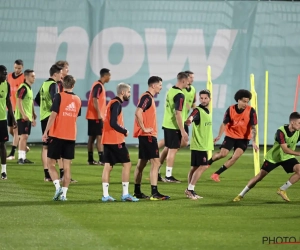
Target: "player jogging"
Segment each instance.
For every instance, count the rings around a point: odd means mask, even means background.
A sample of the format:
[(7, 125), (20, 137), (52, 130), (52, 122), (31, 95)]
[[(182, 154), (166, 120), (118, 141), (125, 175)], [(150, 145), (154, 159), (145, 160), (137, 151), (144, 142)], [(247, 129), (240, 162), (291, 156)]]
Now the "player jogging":
[(186, 196), (193, 200), (203, 198), (194, 191), (196, 183), (200, 178), (204, 171), (209, 167), (208, 164), (207, 151), (214, 149), (213, 141), (212, 122), (212, 117), (208, 109), (209, 104), (211, 99), (211, 94), (209, 90), (202, 90), (199, 92), (200, 102), (200, 106), (196, 107), (188, 118), (186, 122), (187, 125), (193, 124), (192, 134), (190, 147), (191, 151), (191, 168), (188, 174), (188, 187), (185, 191)]
[(300, 177), (300, 165), (299, 161), (294, 156), (300, 156), (300, 152), (296, 152), (296, 146), (300, 139), (300, 115), (297, 111), (290, 114), (289, 120), (289, 124), (281, 126), (276, 132), (275, 137), (275, 141), (273, 147), (266, 153), (265, 160), (259, 173), (249, 181), (247, 185), (237, 197), (232, 201), (240, 201), (250, 189), (252, 189), (258, 182), (262, 180), (273, 170), (279, 166), (282, 166), (286, 173), (294, 173), (285, 184), (280, 187), (277, 191), (277, 194), (281, 196), (283, 200), (289, 202), (290, 200), (286, 194), (286, 190), (292, 185), (299, 181)]
[(232, 156), (224, 164), (220, 169), (211, 175), (211, 179), (217, 182), (220, 182), (219, 176), (234, 164), (246, 150), (250, 139), (253, 138), (252, 143), (253, 147), (256, 151), (259, 149), (255, 142), (255, 138), (257, 131), (256, 125), (257, 121), (256, 111), (250, 106), (248, 104), (252, 97), (252, 93), (244, 89), (240, 89), (235, 94), (234, 98), (237, 104), (230, 106), (227, 110), (224, 116), (223, 122), (220, 127), (218, 136), (214, 140), (214, 142), (217, 142), (225, 131), (225, 137), (223, 142), (221, 146), (221, 150), (213, 155), (211, 159), (208, 162), (209, 166), (214, 162), (227, 156), (230, 150), (233, 148), (234, 152)]

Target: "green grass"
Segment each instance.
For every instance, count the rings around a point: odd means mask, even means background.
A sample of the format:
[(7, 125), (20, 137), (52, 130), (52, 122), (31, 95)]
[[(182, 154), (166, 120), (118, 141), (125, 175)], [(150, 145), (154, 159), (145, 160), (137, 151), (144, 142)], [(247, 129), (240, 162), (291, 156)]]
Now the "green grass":
[[(216, 183), (210, 180), (210, 175), (221, 166), (224, 161), (215, 162), (204, 174), (195, 189), (204, 199), (193, 201), (186, 198), (183, 192), (187, 186), (186, 176), (189, 170), (190, 150), (181, 150), (177, 155), (176, 162), (173, 173), (176, 178), (182, 180), (182, 184), (164, 183), (159, 183), (159, 190), (164, 194), (170, 195), (171, 199), (167, 201), (142, 201), (135, 203), (120, 202), (122, 187), (120, 183), (121, 179), (121, 166), (115, 166), (111, 175), (110, 194), (119, 200), (113, 203), (103, 203), (99, 200), (102, 195), (101, 177), (102, 171), (102, 166), (90, 166), (86, 165), (87, 155), (85, 147), (76, 147), (76, 157), (72, 165), (72, 177), (80, 182), (70, 185), (67, 202), (53, 202), (54, 187), (52, 183), (43, 182), (43, 171), (40, 158), (40, 147), (32, 147), (27, 156), (30, 160), (36, 161), (34, 165), (17, 165), (16, 161), (8, 162), (8, 180), (0, 182), (1, 199), (0, 204), (1, 213), (0, 234), (0, 249), (162, 249), (300, 249), (300, 245), (284, 245), (270, 246), (262, 243), (262, 237), (293, 236), (299, 240), (299, 209), (300, 201), (298, 184), (294, 185), (289, 189), (288, 194), (292, 202), (286, 203), (276, 194), (276, 190), (290, 177), (280, 168), (276, 169), (263, 181), (247, 194), (242, 202), (236, 203), (231, 201), (245, 186), (254, 173), (253, 166), (253, 160), (250, 150), (229, 170), (222, 174), (220, 183)], [(143, 177), (142, 191), (149, 195), (150, 191), (149, 182), (146, 178), (150, 175), (148, 166)], [(132, 173), (137, 161), (137, 148), (130, 148), (131, 157), (133, 165)], [(133, 192), (133, 173), (129, 189)]]

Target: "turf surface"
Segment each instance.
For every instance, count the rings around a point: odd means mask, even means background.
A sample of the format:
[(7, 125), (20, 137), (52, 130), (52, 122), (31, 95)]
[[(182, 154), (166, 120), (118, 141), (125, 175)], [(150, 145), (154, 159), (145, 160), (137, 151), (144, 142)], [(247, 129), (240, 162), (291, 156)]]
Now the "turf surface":
[[(101, 175), (103, 166), (90, 166), (86, 165), (87, 155), (85, 147), (76, 147), (76, 157), (72, 165), (72, 177), (80, 182), (70, 185), (67, 202), (53, 202), (54, 185), (43, 181), (43, 171), (40, 158), (40, 146), (32, 147), (26, 157), (36, 164), (17, 165), (16, 160), (7, 162), (8, 180), (0, 181), (1, 206), (0, 249), (271, 249), (300, 249), (300, 245), (284, 245), (270, 246), (268, 239), (263, 245), (263, 237), (295, 237), (300, 242), (299, 218), (299, 207), (300, 203), (299, 190), (299, 184), (293, 185), (288, 191), (290, 203), (284, 202), (276, 193), (277, 188), (281, 186), (289, 177), (280, 167), (274, 171), (245, 196), (244, 200), (238, 203), (231, 201), (245, 186), (254, 173), (253, 166), (253, 158), (249, 149), (245, 154), (233, 167), (222, 174), (220, 183), (215, 183), (208, 177), (225, 162), (221, 160), (212, 165), (204, 174), (194, 190), (205, 198), (195, 201), (187, 199), (184, 194), (187, 183), (186, 179), (189, 168), (190, 152), (186, 149), (180, 151), (177, 156), (173, 175), (183, 183), (159, 183), (159, 191), (164, 194), (170, 195), (172, 199), (165, 201), (154, 201), (144, 200), (136, 203), (120, 202), (121, 188), (121, 169), (119, 165), (115, 166), (111, 175), (110, 194), (118, 201), (113, 203), (103, 203), (99, 200), (102, 196)], [(142, 191), (150, 195), (149, 174), (149, 167), (147, 167), (143, 177)], [(130, 152), (133, 165), (132, 173), (137, 161), (137, 149), (133, 147)], [(132, 194), (134, 186), (132, 174), (130, 188)], [(162, 173), (166, 172), (164, 166)]]

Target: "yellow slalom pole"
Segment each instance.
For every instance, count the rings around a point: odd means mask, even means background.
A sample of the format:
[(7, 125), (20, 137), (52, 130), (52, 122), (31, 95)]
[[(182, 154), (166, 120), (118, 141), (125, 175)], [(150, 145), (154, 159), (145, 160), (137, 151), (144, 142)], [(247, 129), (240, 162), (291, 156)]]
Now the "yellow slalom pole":
[[(255, 85), (254, 74), (251, 74), (250, 77), (250, 82), (252, 97), (251, 101), (251, 105), (256, 111), (258, 117), (258, 111), (257, 98), (257, 94), (255, 90)], [(255, 152), (254, 148), (253, 148), (254, 166), (254, 171), (256, 176), (259, 173), (260, 169), (260, 157), (259, 152)], [(256, 136), (255, 138), (252, 138), (252, 140), (256, 140), (255, 141), (258, 147), (259, 146), (258, 125), (257, 123), (256, 127), (257, 131)]]
[(269, 80), (268, 71), (266, 71), (265, 74), (265, 100), (264, 123), (264, 158), (266, 154), (267, 152), (267, 140), (268, 124), (268, 84)]
[[(213, 96), (213, 90), (211, 78), (211, 66), (208, 66), (207, 69), (207, 88), (210, 92), (211, 93), (211, 97), (212, 99), (214, 97)], [(209, 102), (209, 106), (208, 108), (210, 112), (211, 117), (212, 116), (213, 110), (213, 104), (211, 99), (210, 103)], [(212, 150), (208, 151), (208, 158), (209, 160), (212, 156), (212, 151), (210, 151)]]

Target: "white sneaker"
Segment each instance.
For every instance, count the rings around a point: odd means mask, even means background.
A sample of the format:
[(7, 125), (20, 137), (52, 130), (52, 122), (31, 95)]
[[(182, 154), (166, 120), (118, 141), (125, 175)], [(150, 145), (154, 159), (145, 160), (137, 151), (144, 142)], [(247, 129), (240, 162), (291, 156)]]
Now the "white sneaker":
[(185, 191), (186, 197), (193, 200), (197, 200), (198, 199), (195, 195), (194, 192), (187, 189)]
[(58, 201), (60, 196), (63, 194), (62, 188), (60, 186), (55, 192), (55, 194), (53, 198), (54, 201)]
[(15, 158), (15, 156), (11, 156), (13, 155), (9, 156), (5, 159), (8, 160), (14, 160)]
[(60, 201), (67, 201), (67, 198), (65, 196), (61, 196), (60, 199)]

